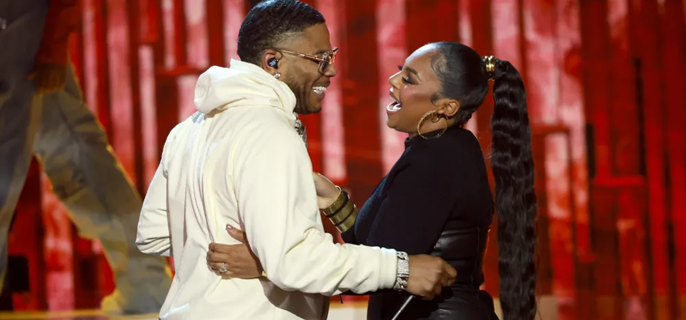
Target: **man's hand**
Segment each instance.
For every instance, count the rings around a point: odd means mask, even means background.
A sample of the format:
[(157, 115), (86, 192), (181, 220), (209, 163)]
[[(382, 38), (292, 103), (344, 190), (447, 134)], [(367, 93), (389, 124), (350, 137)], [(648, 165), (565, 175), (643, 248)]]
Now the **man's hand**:
[(430, 300), (441, 293), (443, 287), (451, 286), (454, 283), (457, 271), (441, 258), (425, 255), (414, 255), (409, 257), (409, 277), (407, 287), (407, 292), (425, 299)]
[(338, 197), (341, 191), (327, 178), (322, 175), (318, 173), (313, 172), (313, 176), (317, 195), (318, 205), (320, 209), (328, 208)]
[[(227, 225), (227, 232), (235, 239), (242, 243), (238, 245), (228, 245), (211, 243), (207, 255), (207, 260), (210, 267), (215, 273), (225, 278), (235, 278), (248, 279), (257, 278), (262, 276), (263, 269), (260, 262), (247, 245), (247, 241), (244, 232)], [(223, 265), (227, 271), (223, 273), (221, 271)]]
[(54, 63), (48, 63), (36, 62), (32, 71), (26, 79), (33, 80), (36, 87), (36, 94), (46, 94), (64, 89), (66, 81), (66, 66)]

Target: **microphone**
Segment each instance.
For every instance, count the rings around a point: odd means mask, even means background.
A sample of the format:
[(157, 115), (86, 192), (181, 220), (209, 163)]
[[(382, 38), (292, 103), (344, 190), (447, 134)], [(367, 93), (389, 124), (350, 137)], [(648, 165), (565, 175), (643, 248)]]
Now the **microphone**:
[(413, 295), (410, 295), (396, 313), (392, 319), (393, 320), (397, 320), (398, 318), (406, 307), (407, 307), (414, 297)]

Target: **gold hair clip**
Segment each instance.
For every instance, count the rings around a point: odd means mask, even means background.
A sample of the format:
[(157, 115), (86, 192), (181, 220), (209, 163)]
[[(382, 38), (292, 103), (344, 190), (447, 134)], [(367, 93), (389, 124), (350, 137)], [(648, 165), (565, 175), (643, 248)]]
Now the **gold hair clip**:
[(486, 56), (481, 60), (483, 60), (485, 67), (487, 73), (489, 77), (489, 79), (493, 80), (495, 76), (496, 66), (496, 59), (492, 56)]

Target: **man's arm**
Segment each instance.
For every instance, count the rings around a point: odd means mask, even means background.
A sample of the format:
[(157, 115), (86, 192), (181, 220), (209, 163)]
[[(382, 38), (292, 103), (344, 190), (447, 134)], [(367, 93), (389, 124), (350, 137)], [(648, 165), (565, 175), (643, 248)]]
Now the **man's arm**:
[(147, 254), (165, 256), (172, 256), (170, 230), (168, 216), (167, 172), (165, 168), (165, 162), (167, 150), (169, 146), (174, 140), (174, 130), (171, 131), (163, 149), (160, 164), (152, 180), (141, 209), (137, 232), (136, 245), (140, 251)]
[(331, 295), (341, 291), (366, 292), (392, 288), (395, 282), (397, 269), (397, 258), (394, 250), (359, 246), (334, 244), (332, 236), (323, 231), (320, 223), (311, 165), (306, 149), (294, 131), (282, 124), (274, 125), (264, 124), (257, 130), (252, 130), (249, 136), (237, 148), (230, 162), (234, 173), (233, 180), (241, 216), (251, 249), (259, 259), (270, 281), (285, 290), (290, 290)]
[(68, 43), (69, 35), (80, 27), (81, 19), (81, 14), (79, 6), (79, 0), (50, 0), (45, 26), (39, 51), (36, 58), (37, 62), (44, 63), (54, 63), (62, 66), (66, 66), (68, 53)]

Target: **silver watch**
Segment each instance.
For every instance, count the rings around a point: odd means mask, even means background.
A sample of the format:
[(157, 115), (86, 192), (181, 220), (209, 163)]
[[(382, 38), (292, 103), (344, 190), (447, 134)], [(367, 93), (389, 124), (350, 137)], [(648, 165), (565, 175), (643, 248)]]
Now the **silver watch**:
[(409, 258), (406, 252), (397, 252), (397, 268), (396, 281), (394, 285), (393, 289), (399, 291), (406, 291), (408, 283), (409, 275)]

